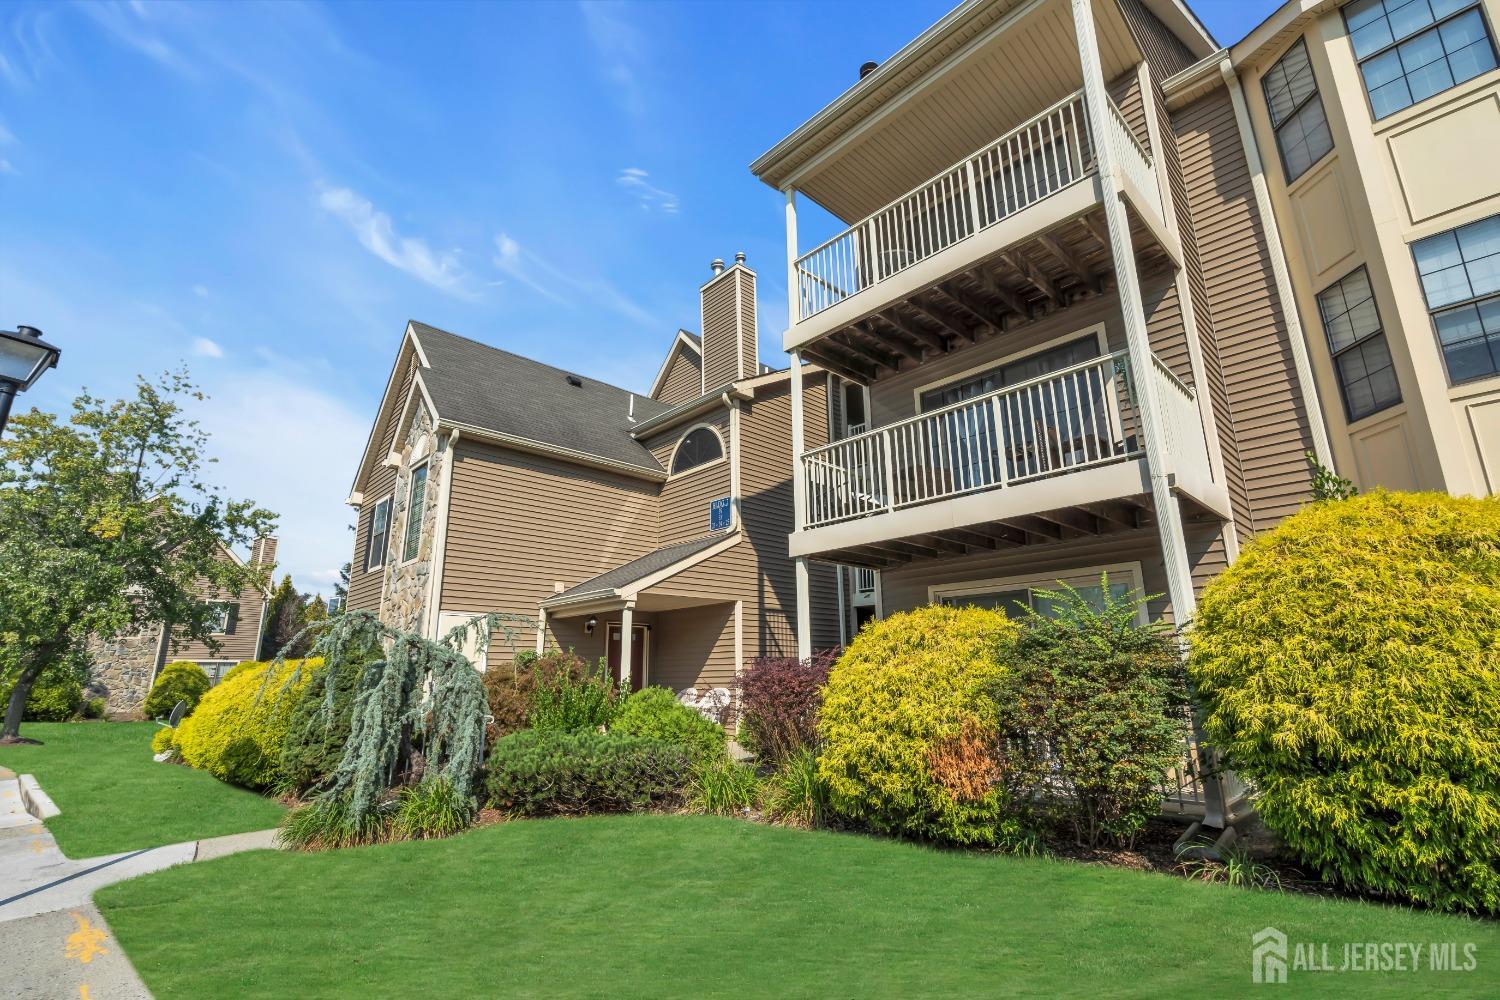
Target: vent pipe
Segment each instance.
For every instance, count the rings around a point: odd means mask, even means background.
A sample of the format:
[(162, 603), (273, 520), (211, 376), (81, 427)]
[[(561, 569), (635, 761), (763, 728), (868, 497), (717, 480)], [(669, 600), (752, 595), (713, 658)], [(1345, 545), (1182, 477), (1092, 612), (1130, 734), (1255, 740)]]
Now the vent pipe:
[(862, 80), (877, 69), (879, 64), (873, 60), (862, 63), (859, 69), (859, 79)]
[(725, 263), (722, 259), (716, 258), (711, 261), (710, 265), (711, 269), (715, 275), (722, 273), (725, 269)]

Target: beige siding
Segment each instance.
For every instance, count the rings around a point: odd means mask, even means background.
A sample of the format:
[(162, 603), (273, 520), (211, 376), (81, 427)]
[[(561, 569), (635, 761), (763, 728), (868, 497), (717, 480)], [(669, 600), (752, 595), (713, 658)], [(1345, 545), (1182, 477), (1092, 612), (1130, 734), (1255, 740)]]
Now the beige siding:
[(658, 535), (662, 546), (703, 535), (709, 531), (709, 505), (711, 501), (730, 495), (730, 438), (728, 409), (722, 409), (650, 440), (647, 445), (664, 469), (670, 469), (674, 452), (679, 442), (692, 428), (705, 424), (712, 426), (719, 434), (724, 445), (725, 459), (671, 477), (661, 486)]
[(1310, 494), (1310, 477), (1303, 453), (1311, 448), (1307, 418), (1297, 386), (1287, 331), (1269, 268), (1262, 221), (1255, 209), (1249, 172), (1229, 96), (1219, 90), (1178, 112), (1173, 123), (1181, 153), (1191, 219), (1202, 264), (1211, 322), (1222, 367), (1228, 409), (1218, 419), (1231, 421), (1253, 530), (1262, 531), (1297, 510)]
[(1120, 0), (1119, 6), (1155, 77), (1160, 81), (1193, 64), (1197, 61), (1185, 44), (1179, 39), (1138, 0)]
[(704, 381), (707, 388), (714, 389), (740, 377), (739, 315), (740, 291), (736, 279), (736, 273), (726, 272), (702, 291), (702, 338)]
[(199, 598), (208, 601), (225, 601), (231, 604), (229, 631), (213, 636), (221, 645), (217, 651), (211, 649), (207, 643), (187, 639), (179, 633), (174, 634), (167, 651), (168, 659), (241, 661), (254, 659), (258, 654), (263, 621), (265, 594), (258, 589), (249, 588), (236, 596), (226, 595), (211, 588), (206, 581), (200, 580), (194, 591)]
[(555, 592), (557, 583), (568, 588), (657, 548), (655, 485), (615, 474), (573, 466), (557, 460), (460, 440), (455, 456), (439, 607), (448, 611), (497, 611), (536, 616), (540, 601)]
[(674, 344), (671, 360), (656, 399), (669, 405), (675, 406), (698, 398), (703, 392), (701, 367), (698, 353), (677, 340)]
[(365, 484), (365, 502), (358, 508), (354, 550), (351, 560), (348, 605), (349, 610), (363, 610), (378, 611), (380, 606), (384, 568), (380, 566), (366, 573), (369, 538), (374, 508), (379, 501), (393, 493), (397, 477), (397, 469), (382, 465), (369, 474)]
[(738, 336), (740, 359), (740, 378), (754, 378), (759, 372), (759, 360), (757, 338), (756, 282), (754, 276), (742, 269), (736, 268), (734, 280), (737, 287)]
[(685, 688), (732, 687), (735, 676), (735, 605), (726, 603), (659, 613), (656, 617), (658, 624), (652, 631), (648, 671), (648, 682), (680, 691)]

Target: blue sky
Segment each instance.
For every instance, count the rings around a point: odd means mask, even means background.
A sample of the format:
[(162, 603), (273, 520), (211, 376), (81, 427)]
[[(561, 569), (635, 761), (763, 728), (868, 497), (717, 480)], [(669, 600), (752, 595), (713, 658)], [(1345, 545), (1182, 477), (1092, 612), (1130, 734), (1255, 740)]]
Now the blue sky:
[[(414, 318), (643, 392), (678, 326), (698, 327), (697, 291), (712, 259), (744, 250), (759, 273), (762, 360), (784, 365), (785, 248), (781, 197), (750, 176), (747, 163), (852, 83), (862, 60), (885, 58), (948, 10), (952, 3), (906, 0), (899, 3), (471, 3), (7, 4), (0, 8), (0, 326), (37, 325), (64, 350), (62, 362), (23, 402), (56, 410), (81, 388), (120, 395), (134, 378), (185, 362), (212, 397), (197, 413), (215, 438), (216, 478), (233, 496), (250, 496), (282, 513), (280, 562), (304, 589), (327, 590), (352, 547), (344, 498), (406, 319)], [(1221, 42), (1233, 42), (1275, 7), (1271, 2), (1217, 2), (1194, 5)]]

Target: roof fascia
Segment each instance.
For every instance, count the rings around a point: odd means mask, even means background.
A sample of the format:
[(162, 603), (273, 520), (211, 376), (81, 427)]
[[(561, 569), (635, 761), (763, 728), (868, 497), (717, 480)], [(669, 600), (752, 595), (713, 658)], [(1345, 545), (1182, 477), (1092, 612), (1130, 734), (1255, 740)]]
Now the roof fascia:
[(679, 329), (671, 347), (648, 393), (649, 398), (655, 399), (677, 353), (679, 347), (685, 345), (688, 349), (701, 356), (701, 348), (687, 335), (686, 331)]
[(440, 429), (460, 430), (465, 438), (470, 438), (524, 452), (562, 459), (571, 463), (622, 474), (652, 482), (664, 482), (667, 477), (666, 472), (620, 462), (531, 439), (469, 424), (439, 418), (438, 423)]

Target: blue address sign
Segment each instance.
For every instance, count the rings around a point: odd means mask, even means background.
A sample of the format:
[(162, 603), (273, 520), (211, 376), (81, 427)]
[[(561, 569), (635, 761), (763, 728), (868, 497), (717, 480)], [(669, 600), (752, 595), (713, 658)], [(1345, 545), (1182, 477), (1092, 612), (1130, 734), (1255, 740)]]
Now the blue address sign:
[(730, 526), (731, 518), (731, 499), (727, 497), (710, 501), (710, 531), (726, 530)]

